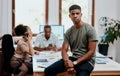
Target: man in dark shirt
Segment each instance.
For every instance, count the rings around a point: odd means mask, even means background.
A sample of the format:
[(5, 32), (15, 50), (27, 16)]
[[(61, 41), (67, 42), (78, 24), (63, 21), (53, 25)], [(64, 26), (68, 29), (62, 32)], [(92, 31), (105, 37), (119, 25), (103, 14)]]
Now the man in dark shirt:
[[(96, 41), (97, 41), (96, 37), (96, 33), (94, 28), (90, 25), (86, 23), (81, 20), (82, 15), (81, 8), (79, 5), (72, 5), (69, 9), (69, 14), (70, 12), (69, 16), (73, 22), (74, 25), (66, 31), (65, 35), (64, 36), (64, 41), (62, 47), (62, 59), (56, 62), (50, 66), (45, 69), (45, 76), (56, 76), (56, 74), (66, 71), (70, 74), (73, 74), (73, 72), (76, 72), (76, 76), (90, 76), (90, 74), (94, 68), (95, 61), (95, 57)], [(69, 46), (70, 46), (71, 51), (73, 55), (70, 58), (67, 53)]]

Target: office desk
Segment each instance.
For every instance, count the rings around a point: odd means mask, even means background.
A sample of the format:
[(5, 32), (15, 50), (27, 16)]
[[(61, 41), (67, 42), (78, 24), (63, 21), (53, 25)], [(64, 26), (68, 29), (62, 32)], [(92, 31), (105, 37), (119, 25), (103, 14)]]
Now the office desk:
[[(91, 75), (92, 76), (120, 76), (120, 64), (119, 64), (116, 62), (108, 58), (103, 56), (98, 53), (97, 52), (97, 57), (101, 57), (99, 58), (103, 60), (104, 58), (105, 64), (104, 63), (102, 64), (97, 64), (96, 62), (95, 67)], [(53, 52), (49, 53), (44, 54), (46, 53), (41, 54), (41, 57), (40, 55), (36, 56), (38, 55), (33, 56), (33, 68), (34, 76), (44, 76), (44, 71), (45, 67), (49, 66), (51, 64), (55, 61), (61, 58), (60, 52), (51, 53)], [(48, 65), (46, 61), (45, 64), (40, 62), (37, 62), (37, 59), (44, 58), (46, 56), (48, 59)], [(59, 76), (70, 76), (66, 74), (68, 73), (67, 72), (65, 72), (58, 75)]]
[(96, 62), (95, 67), (91, 75), (94, 76), (120, 76), (120, 64), (119, 64), (116, 62), (108, 58), (105, 58), (106, 64), (97, 64)]

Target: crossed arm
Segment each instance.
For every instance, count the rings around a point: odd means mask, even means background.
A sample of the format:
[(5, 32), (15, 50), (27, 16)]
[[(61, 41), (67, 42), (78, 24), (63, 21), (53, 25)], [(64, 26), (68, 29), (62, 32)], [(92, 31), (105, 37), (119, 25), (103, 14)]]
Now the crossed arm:
[[(63, 43), (62, 50), (62, 57), (64, 61), (65, 66), (68, 72), (72, 73), (74, 70), (74, 66), (75, 66), (71, 60), (69, 60), (69, 57), (67, 53), (69, 45), (67, 44), (69, 43)], [(88, 45), (88, 52), (82, 57), (76, 60), (77, 64), (76, 65), (88, 60), (89, 59), (94, 55), (96, 47), (96, 41), (90, 41)]]

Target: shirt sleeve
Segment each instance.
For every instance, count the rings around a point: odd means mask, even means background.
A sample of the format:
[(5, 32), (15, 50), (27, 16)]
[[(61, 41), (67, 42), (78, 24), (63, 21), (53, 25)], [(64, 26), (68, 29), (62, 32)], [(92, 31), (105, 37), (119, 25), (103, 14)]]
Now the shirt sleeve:
[(28, 44), (22, 41), (19, 41), (18, 46), (19, 48), (20, 46), (20, 50), (23, 52), (28, 52), (29, 50)]
[(56, 36), (54, 37), (55, 41), (55, 45), (56, 47), (60, 47), (58, 36), (57, 38)]
[(97, 41), (97, 37), (95, 29), (92, 27), (88, 30), (88, 40), (91, 41)]
[(71, 31), (70, 33), (71, 29), (72, 28), (68, 29), (64, 35), (64, 42), (69, 43), (70, 37), (70, 35)]
[(35, 47), (39, 47), (40, 43), (40, 35), (38, 35), (35, 40), (34, 45)]

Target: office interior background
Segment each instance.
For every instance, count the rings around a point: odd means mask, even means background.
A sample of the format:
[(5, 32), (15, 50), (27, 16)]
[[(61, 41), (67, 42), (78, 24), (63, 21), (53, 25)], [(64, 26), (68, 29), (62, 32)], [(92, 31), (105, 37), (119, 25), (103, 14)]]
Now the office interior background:
[[(99, 21), (100, 17), (107, 17), (112, 18), (116, 20), (118, 20), (116, 19), (120, 20), (120, 8), (119, 10), (120, 4), (119, 6), (120, 0), (94, 0), (94, 19), (93, 23), (92, 24), (92, 20), (91, 18), (93, 13), (92, 10), (93, 7), (91, 6), (93, 5), (92, 2), (93, 0), (88, 0), (88, 18), (87, 22), (94, 26), (97, 32), (97, 34), (98, 36), (101, 30), (97, 27), (99, 27)], [(14, 11), (12, 11), (12, 0), (0, 0), (0, 36), (4, 35), (4, 34), (8, 33), (12, 34), (12, 24), (13, 26), (12, 22), (13, 18), (12, 20), (12, 12), (16, 12)], [(59, 20), (60, 20), (59, 17), (59, 12), (58, 7), (59, 9), (59, 4), (60, 0), (53, 0), (48, 0), (48, 4), (49, 2), (48, 6), (49, 10), (48, 15), (48, 19), (47, 24), (54, 25), (60, 25)], [(108, 55), (109, 57), (113, 57), (113, 60), (118, 61), (116, 62), (120, 63), (120, 54), (119, 56), (120, 51), (119, 48), (120, 50), (119, 44), (120, 46), (120, 39), (117, 40), (113, 43), (115, 44), (110, 44), (109, 51), (108, 50)], [(38, 24), (40, 25), (44, 25), (44, 23), (40, 23), (42, 24)], [(63, 23), (60, 24), (65, 26), (65, 24), (61, 24)], [(72, 22), (69, 24), (72, 25)], [(41, 11), (43, 10), (41, 7)], [(39, 16), (39, 17), (43, 17), (41, 16), (43, 15)], [(39, 1), (43, 2), (41, 0)], [(65, 1), (63, 0), (61, 0), (61, 1)], [(67, 15), (69, 14), (68, 12)], [(62, 17), (61, 20), (62, 22)], [(66, 31), (66, 26), (65, 29)], [(37, 29), (36, 27), (35, 29)], [(67, 6), (66, 7), (67, 9)], [(22, 14), (22, 11), (21, 12)]]

